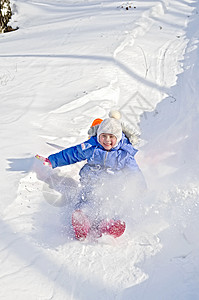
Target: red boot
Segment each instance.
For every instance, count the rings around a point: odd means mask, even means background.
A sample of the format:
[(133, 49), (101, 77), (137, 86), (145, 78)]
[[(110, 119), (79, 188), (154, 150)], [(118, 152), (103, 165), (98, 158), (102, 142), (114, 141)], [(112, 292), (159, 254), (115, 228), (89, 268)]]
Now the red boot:
[(86, 238), (91, 226), (88, 218), (81, 210), (77, 210), (73, 212), (72, 217), (72, 225), (74, 229), (76, 239), (80, 240), (84, 240)]
[(115, 238), (116, 238), (120, 236), (124, 233), (126, 227), (125, 222), (123, 222), (119, 220), (116, 221), (112, 219), (108, 220), (103, 220), (100, 224), (98, 228), (99, 232), (102, 234), (107, 234), (113, 236)]

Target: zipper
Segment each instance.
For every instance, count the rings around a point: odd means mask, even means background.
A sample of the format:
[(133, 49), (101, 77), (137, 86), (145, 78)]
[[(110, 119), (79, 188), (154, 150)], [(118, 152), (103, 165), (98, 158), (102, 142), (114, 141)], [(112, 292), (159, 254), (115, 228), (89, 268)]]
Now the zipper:
[(108, 155), (108, 151), (106, 151), (106, 153), (104, 161), (104, 167), (106, 166), (105, 163), (106, 165), (106, 160)]

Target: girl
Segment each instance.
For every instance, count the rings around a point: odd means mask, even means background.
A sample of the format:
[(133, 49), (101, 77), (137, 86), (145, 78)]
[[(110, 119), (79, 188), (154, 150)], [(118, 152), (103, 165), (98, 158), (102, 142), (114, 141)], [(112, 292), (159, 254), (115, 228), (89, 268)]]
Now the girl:
[[(47, 159), (37, 155), (36, 157), (42, 160), (44, 164), (54, 168), (71, 164), (85, 160), (87, 161), (80, 171), (80, 177), (81, 189), (75, 211), (72, 215), (72, 223), (76, 238), (80, 240), (86, 239), (86, 235), (95, 233), (97, 237), (103, 234), (109, 234), (115, 237), (119, 237), (125, 230), (125, 223), (121, 221), (118, 217), (109, 215), (112, 214), (107, 207), (104, 208), (103, 202), (116, 196), (118, 190), (124, 189), (126, 183), (130, 181), (132, 177), (134, 187), (138, 182), (140, 187), (144, 187), (140, 183), (143, 179), (139, 168), (133, 156), (138, 152), (132, 145), (132, 141), (135, 137), (135, 135), (125, 130), (120, 121), (121, 116), (118, 111), (109, 112), (109, 117), (103, 120), (97, 119), (93, 126), (88, 131), (90, 138), (86, 141), (78, 145), (66, 149), (58, 153), (50, 155)], [(126, 179), (128, 175), (128, 181)]]

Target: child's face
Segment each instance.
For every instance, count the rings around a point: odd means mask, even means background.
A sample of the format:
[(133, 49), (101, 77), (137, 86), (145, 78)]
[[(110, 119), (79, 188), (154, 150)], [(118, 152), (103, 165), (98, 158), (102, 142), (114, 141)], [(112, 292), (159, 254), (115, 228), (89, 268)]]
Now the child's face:
[(110, 150), (116, 145), (117, 139), (113, 134), (107, 134), (103, 133), (101, 134), (100, 134), (99, 138), (99, 142), (105, 149), (106, 150)]

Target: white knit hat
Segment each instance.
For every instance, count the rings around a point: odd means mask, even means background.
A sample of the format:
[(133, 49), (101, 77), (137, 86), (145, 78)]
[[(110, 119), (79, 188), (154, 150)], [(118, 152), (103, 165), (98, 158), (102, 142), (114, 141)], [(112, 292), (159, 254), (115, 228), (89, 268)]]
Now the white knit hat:
[(100, 125), (97, 131), (97, 139), (99, 143), (99, 138), (100, 134), (104, 133), (107, 134), (113, 134), (117, 139), (117, 141), (115, 147), (117, 146), (122, 137), (122, 126), (120, 121), (121, 117), (121, 115), (119, 111), (111, 111), (109, 114), (109, 118), (104, 119)]

